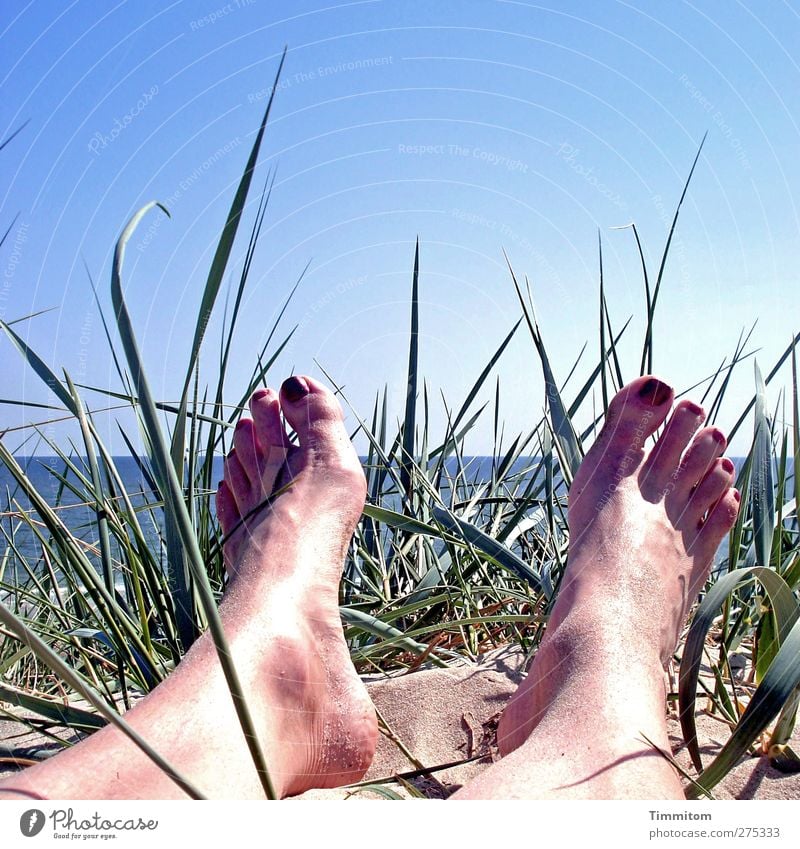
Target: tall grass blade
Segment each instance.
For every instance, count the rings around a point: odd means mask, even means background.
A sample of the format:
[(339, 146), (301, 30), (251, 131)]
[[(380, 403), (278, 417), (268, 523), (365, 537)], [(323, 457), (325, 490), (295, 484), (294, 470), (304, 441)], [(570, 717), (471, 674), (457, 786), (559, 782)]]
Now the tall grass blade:
[(277, 798), (244, 695), (221, 624), (208, 578), (184, 499), (183, 492), (160, 426), (156, 409), (145, 375), (140, 354), (122, 291), (121, 275), (126, 245), (143, 216), (157, 204), (150, 203), (135, 214), (124, 230), (117, 243), (113, 262), (111, 292), (120, 335), (141, 407), (143, 419), (153, 451), (153, 460), (156, 466), (164, 500), (165, 513), (172, 517), (179, 532), (194, 582), (231, 695), (232, 700), (257, 772), (268, 799)]
[(684, 201), (695, 169), (707, 137), (707, 131), (702, 139), (685, 183), (675, 211), (662, 256), (647, 315), (647, 325), (641, 363), (641, 374), (652, 373), (653, 369), (653, 326), (657, 302), (662, 283), (668, 255), (682, 205)]
[(411, 470), (413, 463), (415, 444), (417, 388), (419, 344), (419, 239), (417, 239), (415, 247), (414, 265), (412, 283), (411, 320), (407, 383), (403, 430), (402, 453), (400, 464), (400, 483), (410, 508), (411, 486)]
[(526, 301), (507, 256), (506, 260), (525, 319), (541, 361), (545, 382), (546, 399), (553, 429), (565, 457), (570, 478), (576, 473), (582, 457), (582, 451), (563, 402), (552, 371), (530, 300), (530, 292)]
[(132, 728), (114, 710), (110, 709), (102, 698), (82, 681), (64, 661), (17, 617), (2, 604), (0, 604), (0, 621), (21, 642), (29, 647), (36, 656), (96, 709), (106, 721), (114, 725), (127, 737), (172, 780), (192, 798), (198, 800), (204, 798), (196, 788), (160, 755)]
[(766, 411), (766, 388), (757, 361), (754, 365), (756, 388), (756, 400), (754, 428), (753, 465), (751, 483), (751, 499), (755, 552), (758, 565), (766, 568), (770, 564), (773, 536), (775, 528), (775, 497), (771, 443), (771, 430)]
[[(800, 683), (800, 621), (797, 621), (784, 641), (768, 671), (752, 697), (733, 734), (712, 763), (697, 779), (697, 783), (709, 790), (727, 775), (730, 770), (747, 751), (752, 744), (778, 714)], [(691, 790), (686, 795), (693, 799), (697, 791)]]
[[(679, 709), (682, 732), (694, 764), (698, 771), (702, 769), (696, 731), (695, 716), (696, 690), (706, 636), (719, 610), (729, 595), (738, 587), (756, 578), (768, 594), (777, 621), (779, 638), (784, 644), (788, 639), (788, 635), (800, 616), (800, 608), (792, 592), (783, 579), (771, 569), (755, 566), (736, 570), (721, 577), (713, 586), (698, 607), (687, 635), (680, 668), (679, 685)], [(800, 680), (800, 665), (795, 657), (796, 672)], [(777, 705), (773, 717), (781, 706)]]

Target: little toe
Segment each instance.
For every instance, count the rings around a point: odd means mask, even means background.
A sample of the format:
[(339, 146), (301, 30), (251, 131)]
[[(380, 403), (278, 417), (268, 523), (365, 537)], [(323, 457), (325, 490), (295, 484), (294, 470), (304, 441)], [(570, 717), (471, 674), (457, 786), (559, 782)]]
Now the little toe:
[(689, 500), (680, 523), (685, 527), (699, 527), (705, 516), (714, 506), (726, 491), (732, 486), (735, 469), (733, 463), (727, 458), (718, 459), (699, 484)]
[(710, 427), (702, 429), (698, 432), (673, 476), (671, 490), (667, 497), (674, 500), (679, 509), (686, 503), (695, 488), (712, 467), (715, 462), (722, 454), (726, 446), (726, 439), (723, 433), (717, 428)]
[(639, 473), (639, 480), (643, 492), (651, 493), (654, 500), (662, 497), (679, 467), (682, 454), (705, 417), (703, 409), (693, 402), (684, 400), (677, 404), (664, 430)]

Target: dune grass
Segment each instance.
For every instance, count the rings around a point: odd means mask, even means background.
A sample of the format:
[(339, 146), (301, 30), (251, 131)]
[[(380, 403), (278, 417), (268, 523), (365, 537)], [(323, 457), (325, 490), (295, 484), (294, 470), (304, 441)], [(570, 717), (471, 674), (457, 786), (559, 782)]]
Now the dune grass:
[[(284, 304), (242, 395), (231, 400), (226, 386), (232, 338), (271, 191), (269, 182), (255, 202), (244, 263), (224, 321), (215, 386), (199, 386), (199, 357), (250, 197), (252, 179), (272, 103), (270, 99), (220, 238), (202, 294), (181, 397), (173, 403), (154, 400), (122, 294), (125, 244), (144, 215), (162, 214), (152, 203), (130, 221), (117, 245), (111, 290), (116, 330), (102, 318), (119, 383), (117, 388), (76, 386), (67, 374), (61, 379), (6, 322), (0, 328), (56, 397), (47, 415), (77, 421), (82, 442), (64, 447), (40, 434), (43, 448), (59, 459), (47, 497), (18, 463), (6, 435), (0, 442), (0, 459), (15, 482), (2, 507), (0, 570), (0, 698), (2, 713), (46, 732), (65, 726), (88, 731), (114, 721), (196, 799), (200, 794), (128, 729), (119, 712), (163, 680), (206, 627), (212, 632), (232, 695), (240, 689), (215, 610), (224, 586), (220, 533), (212, 504), (216, 481), (212, 463), (230, 444), (231, 431), (253, 389), (263, 384), (294, 330), (283, 328)], [(366, 439), (368, 500), (350, 547), (341, 584), (341, 614), (353, 660), (360, 672), (417, 669), (422, 663), (442, 666), (512, 642), (534, 653), (557, 593), (569, 546), (565, 492), (596, 429), (577, 427), (599, 397), (602, 403), (592, 417), (596, 425), (616, 388), (652, 367), (655, 314), (671, 241), (696, 158), (679, 203), (652, 288), (635, 226), (632, 231), (642, 259), (646, 331), (636, 363), (625, 363), (617, 347), (630, 322), (614, 330), (604, 292), (600, 244), (598, 356), (587, 381), (555, 376), (535, 314), (529, 285), (508, 268), (522, 311), (462, 402), (449, 407), (445, 432), (431, 432), (428, 388), (419, 368), (420, 249), (417, 244), (411, 276), (408, 393), (400, 425), (389, 420), (387, 387), (378, 388), (372, 410), (353, 410), (359, 439)], [(788, 746), (800, 697), (800, 552), (796, 464), (799, 454), (796, 337), (764, 380), (756, 365), (753, 400), (728, 431), (733, 434), (753, 418), (753, 442), (736, 481), (744, 497), (727, 551), (694, 616), (680, 663), (678, 702), (682, 725), (698, 772), (691, 793), (709, 793), (743, 753), (763, 750), (781, 769), (797, 769), (800, 761)], [(512, 439), (504, 433), (499, 407), (503, 352), (517, 334), (527, 332), (542, 366), (546, 413)], [(121, 434), (138, 461), (145, 486), (130, 492), (83, 399), (87, 394), (126, 406), (136, 421), (136, 431)], [(702, 764), (693, 734), (698, 693), (732, 727), (731, 739), (712, 764)], [(703, 403), (715, 418), (733, 372), (752, 359), (745, 334), (732, 354), (702, 380)], [(778, 430), (768, 410), (768, 386), (781, 368), (792, 369), (791, 428)], [(465, 455), (466, 440), (478, 421), (493, 420), (494, 443), (488, 469)], [(241, 724), (268, 798), (275, 794), (244, 699), (235, 698)], [(91, 524), (79, 535), (64, 517), (61, 500), (66, 492), (92, 510)], [(744, 652), (752, 659), (752, 680), (737, 680), (731, 662)], [(17, 543), (24, 533), (37, 540), (34, 557)], [(709, 664), (713, 680), (699, 676), (701, 662)], [(493, 387), (494, 403), (475, 403)], [(144, 457), (135, 449), (139, 434), (145, 443)]]

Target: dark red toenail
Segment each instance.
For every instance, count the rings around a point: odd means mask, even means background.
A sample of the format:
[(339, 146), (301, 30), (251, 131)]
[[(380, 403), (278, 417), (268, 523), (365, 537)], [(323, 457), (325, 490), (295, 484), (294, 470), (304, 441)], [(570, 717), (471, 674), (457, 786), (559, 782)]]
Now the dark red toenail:
[(739, 503), (741, 500), (741, 495), (739, 491), (738, 490), (734, 490), (733, 495), (734, 499)]
[(732, 462), (729, 458), (723, 458), (721, 465), (724, 471), (728, 473), (728, 474), (732, 474), (735, 470), (734, 464)]
[(703, 409), (697, 404), (691, 401), (687, 401), (685, 407), (691, 413), (696, 416), (700, 416), (703, 415)]
[(261, 388), (254, 391), (252, 395), (252, 400), (259, 400), (263, 398), (269, 394), (269, 390), (266, 388)]
[(650, 378), (640, 389), (638, 394), (645, 402), (653, 406), (660, 406), (666, 402), (671, 397), (672, 389), (666, 384), (654, 378)]
[(301, 378), (293, 376), (284, 381), (281, 392), (289, 402), (294, 403), (306, 396), (310, 390), (305, 381)]
[(725, 436), (720, 430), (716, 429), (712, 433), (712, 437), (716, 442), (724, 447), (728, 443)]

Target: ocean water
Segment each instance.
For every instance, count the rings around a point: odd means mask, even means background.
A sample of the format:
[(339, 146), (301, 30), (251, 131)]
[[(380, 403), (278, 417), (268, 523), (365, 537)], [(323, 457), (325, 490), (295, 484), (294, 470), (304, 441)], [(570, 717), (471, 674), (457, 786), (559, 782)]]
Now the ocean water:
[[(95, 511), (71, 490), (69, 483), (82, 491), (82, 486), (72, 472), (66, 473), (64, 463), (57, 457), (20, 457), (17, 461), (43, 498), (56, 510), (64, 523), (75, 535), (89, 543), (97, 541)], [(0, 571), (11, 540), (23, 556), (34, 562), (38, 561), (40, 549), (36, 537), (19, 517), (19, 511), (30, 511), (31, 505), (8, 470), (3, 466), (0, 470)], [(115, 463), (134, 506), (139, 506), (152, 497), (151, 488), (134, 457), (115, 457)], [(472, 487), (479, 485), (491, 476), (492, 464), (498, 462), (494, 457), (465, 457), (466, 478)], [(525, 480), (537, 462), (537, 457), (520, 458), (510, 471)], [(140, 520), (150, 543), (156, 550), (159, 546), (159, 528), (153, 525), (150, 519)], [(214, 481), (222, 478), (222, 458), (215, 458)], [(8, 566), (0, 579), (13, 583), (15, 579), (12, 567)], [(448, 479), (446, 475), (442, 485), (442, 494), (446, 501), (450, 495)], [(454, 475), (459, 467), (452, 458), (447, 465), (448, 474)], [(742, 458), (735, 458), (734, 462), (738, 470), (743, 462)], [(82, 468), (82, 461), (72, 461)], [(725, 556), (726, 552), (722, 550), (719, 556)], [(9, 557), (7, 562), (12, 563), (14, 558)], [(787, 490), (787, 498), (792, 496)]]
[[(54, 508), (67, 528), (80, 539), (88, 543), (97, 542), (96, 512), (70, 486), (83, 493), (84, 487), (77, 476), (57, 457), (16, 457), (17, 461), (36, 489), (48, 504)], [(30, 511), (32, 505), (7, 468), (0, 466), (0, 571), (4, 554), (11, 544), (33, 564), (39, 559), (41, 547), (36, 536), (20, 516), (21, 511)], [(153, 500), (153, 491), (135, 458), (128, 456), (114, 457), (114, 462), (128, 494), (135, 507)], [(470, 457), (464, 459), (464, 477), (472, 488), (491, 477), (492, 457)], [(154, 551), (160, 547), (159, 527), (153, 525), (150, 513), (140, 515), (140, 523)], [(448, 474), (443, 477), (441, 491), (444, 498), (450, 495), (450, 479), (458, 473), (458, 464), (452, 459), (446, 466)], [(512, 474), (524, 475), (536, 458), (520, 458), (512, 469)], [(223, 458), (215, 458), (213, 480), (221, 480), (223, 471)], [(9, 565), (0, 580), (14, 582), (13, 567)], [(83, 460), (73, 458), (72, 462), (89, 477)], [(391, 498), (383, 505), (398, 510), (401, 502), (392, 503)], [(470, 489), (459, 491), (459, 496), (469, 494)]]

